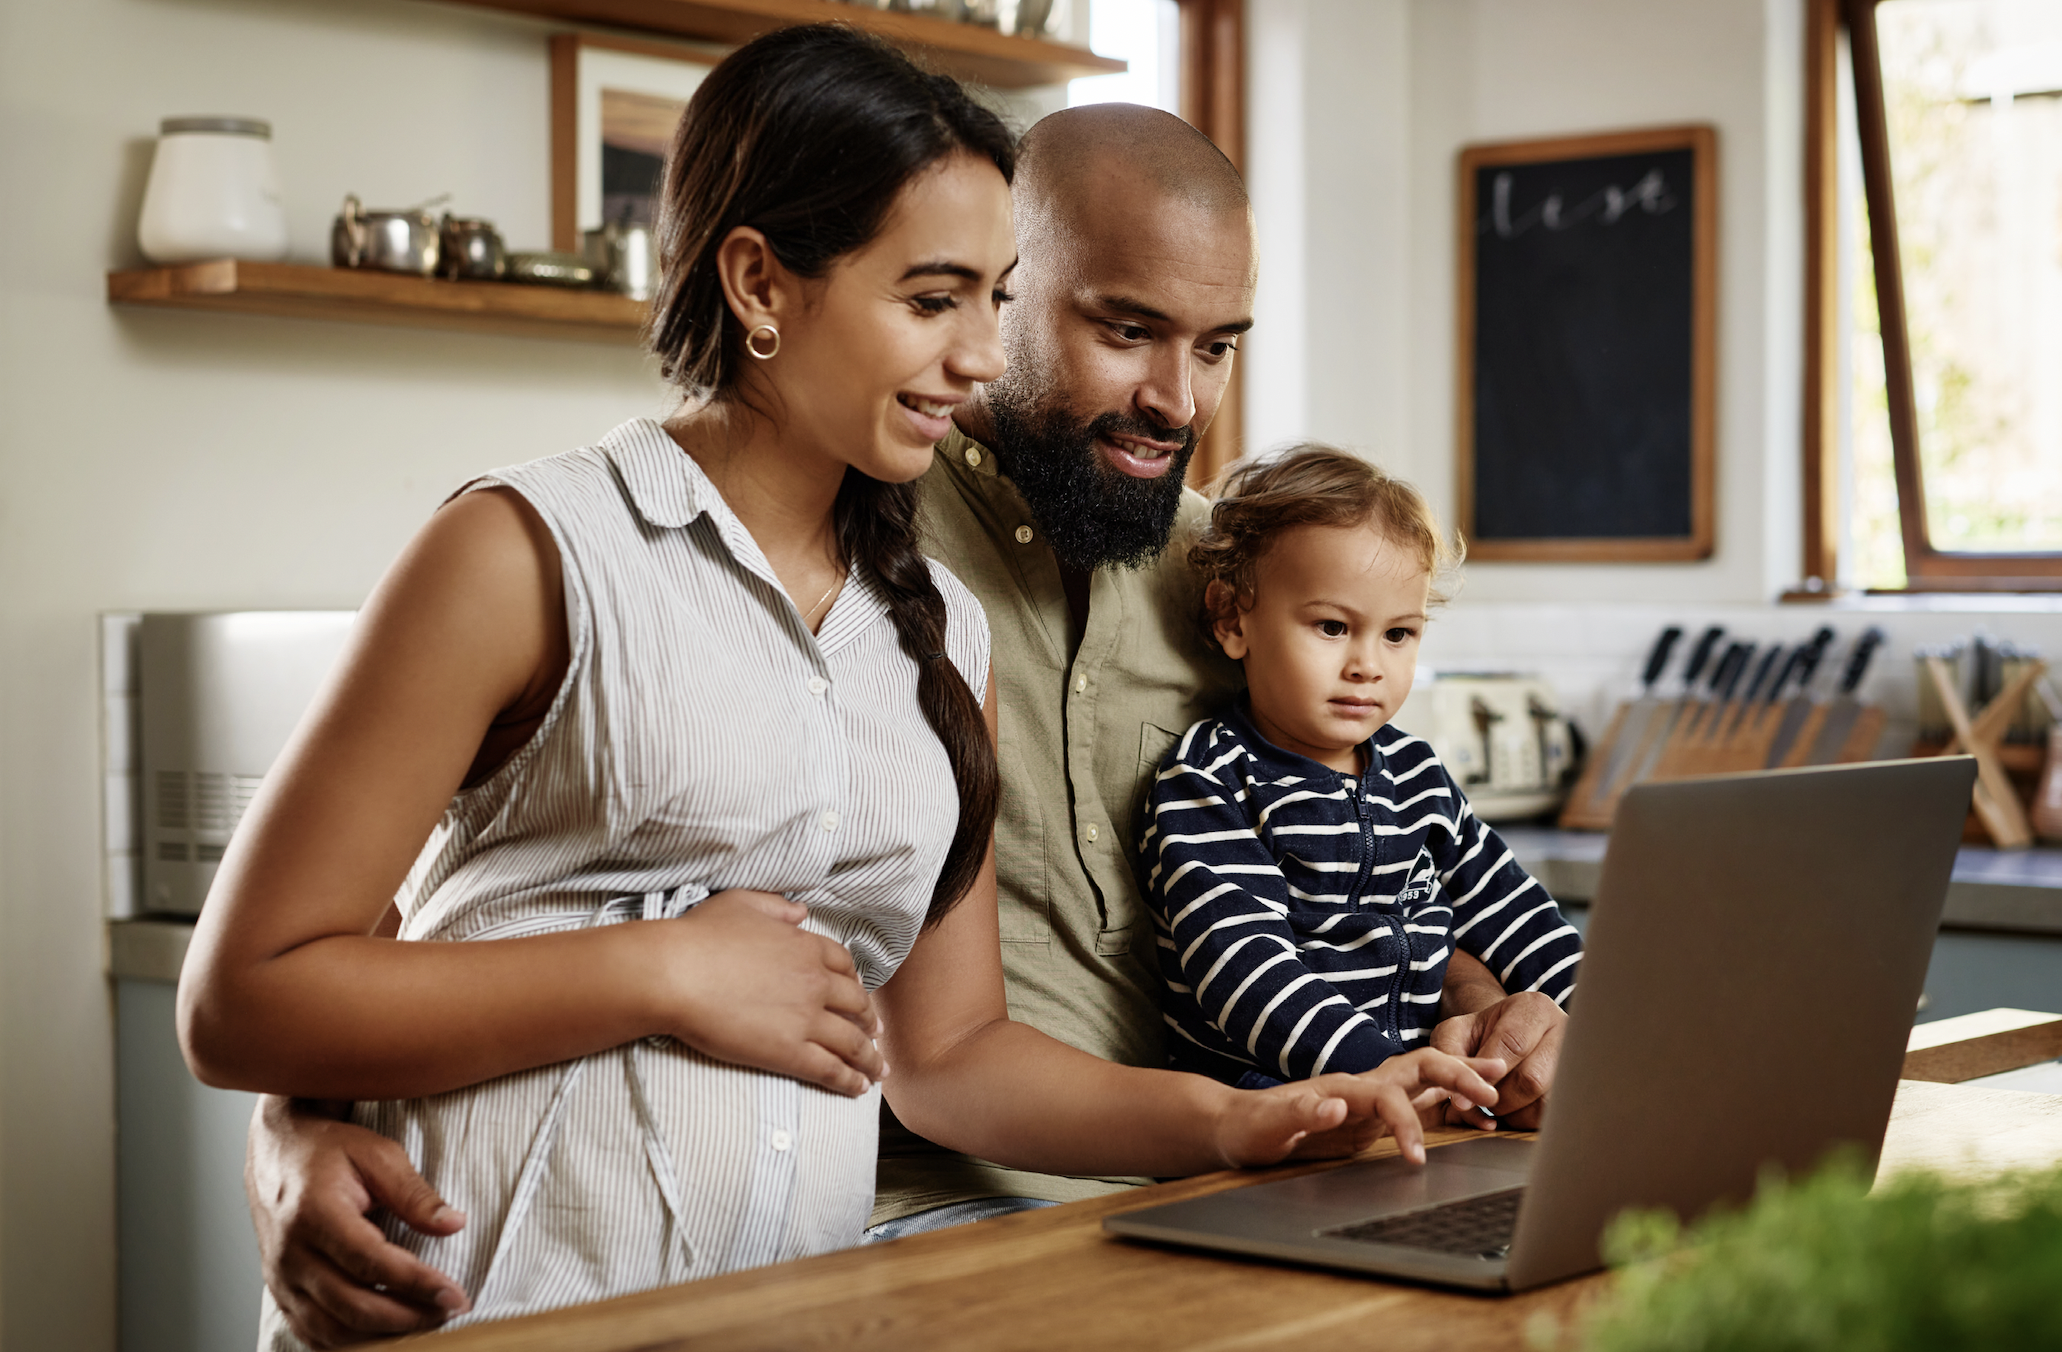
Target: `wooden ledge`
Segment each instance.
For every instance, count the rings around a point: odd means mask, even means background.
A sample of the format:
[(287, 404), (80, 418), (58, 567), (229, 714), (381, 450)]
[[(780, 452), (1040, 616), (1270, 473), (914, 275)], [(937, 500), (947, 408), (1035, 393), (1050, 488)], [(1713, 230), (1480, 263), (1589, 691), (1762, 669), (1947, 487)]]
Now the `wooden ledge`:
[(459, 0), (479, 7), (691, 39), (738, 45), (773, 29), (802, 24), (839, 21), (919, 52), (939, 68), (956, 77), (1006, 89), (1050, 85), (1077, 78), (1124, 72), (1127, 62), (1097, 55), (1087, 48), (1002, 33), (994, 29), (921, 14), (889, 12), (864, 5), (821, 0)]
[(1908, 1052), (1900, 1078), (1911, 1080), (1953, 1084), (2032, 1065), (2062, 1057), (2062, 1019), (2051, 1022)]
[(398, 274), (314, 266), (223, 259), (177, 266), (118, 271), (107, 274), (107, 297), (112, 304), (252, 314), (632, 344), (637, 343), (648, 307), (624, 296), (603, 292), (506, 283), (442, 281)]

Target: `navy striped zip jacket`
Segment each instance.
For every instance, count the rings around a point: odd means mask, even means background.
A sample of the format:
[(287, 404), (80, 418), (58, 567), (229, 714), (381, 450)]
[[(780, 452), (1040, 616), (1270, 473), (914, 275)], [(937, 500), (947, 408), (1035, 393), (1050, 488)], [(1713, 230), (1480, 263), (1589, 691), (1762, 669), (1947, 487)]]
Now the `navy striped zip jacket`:
[(1226, 718), (1198, 722), (1170, 753), (1150, 790), (1147, 825), (1138, 842), (1148, 907), (1153, 912), (1174, 1065), (1234, 1084), (1250, 1072), (1291, 1081), (1330, 1071), (1361, 1072), (1429, 1040), (1452, 944), (1477, 957), (1511, 992), (1539, 990), (1563, 1005), (1572, 991), (1582, 946), (1551, 897), (1518, 865), (1497, 834), (1478, 819), (1428, 743), (1391, 726), (1380, 729), (1364, 747), (1366, 769), (1357, 778), (1272, 746), (1251, 725), (1244, 698)]

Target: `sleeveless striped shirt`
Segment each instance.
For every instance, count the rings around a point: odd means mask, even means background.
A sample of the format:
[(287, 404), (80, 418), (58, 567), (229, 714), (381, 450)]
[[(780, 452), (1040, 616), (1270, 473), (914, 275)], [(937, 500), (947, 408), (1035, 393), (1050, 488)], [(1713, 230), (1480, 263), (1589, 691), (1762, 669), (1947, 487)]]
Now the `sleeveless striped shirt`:
[[(915, 663), (901, 651), (886, 602), (870, 577), (856, 571), (812, 635), (750, 535), (700, 470), (655, 421), (635, 420), (590, 447), (491, 474), (466, 486), (513, 488), (543, 517), (562, 555), (570, 667), (540, 730), (495, 776), (455, 797), (399, 897), (405, 940), (473, 941), (675, 916), (711, 893), (740, 886), (782, 893), (811, 908), (806, 927), (848, 946), (868, 989), (890, 977), (915, 940), (957, 821), (957, 797), (946, 756), (917, 705)], [(398, 1141), (442, 1197), (469, 1217), (458, 1236), (431, 1240), (390, 1221), (387, 1236), (457, 1280), (475, 1301), (469, 1321), (510, 1316), (831, 1250), (857, 1242), (872, 1202), (879, 1091), (851, 1100), (783, 1077), (715, 1062), (669, 1039), (650, 1039), (578, 1061), (535, 1069), (432, 1098), (356, 1105), (356, 1120)], [(931, 564), (948, 612), (946, 654), (976, 693), (985, 689), (990, 641), (980, 606), (946, 569)], [(265, 1345), (296, 1346), (268, 1296)]]

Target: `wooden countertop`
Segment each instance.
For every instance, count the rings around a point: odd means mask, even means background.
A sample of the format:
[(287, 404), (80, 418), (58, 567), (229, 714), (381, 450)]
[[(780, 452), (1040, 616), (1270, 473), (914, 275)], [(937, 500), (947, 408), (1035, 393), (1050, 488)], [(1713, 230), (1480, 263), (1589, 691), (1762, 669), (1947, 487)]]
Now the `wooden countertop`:
[[(1099, 1225), (1104, 1215), (1331, 1165), (1252, 1173), (1221, 1173), (588, 1305), (407, 1340), (407, 1345), (444, 1352), (657, 1352), (673, 1349), (1089, 1349), (1181, 1349), (1186, 1352), (1378, 1346), (1385, 1352), (1461, 1352), (1522, 1347), (1533, 1320), (1565, 1320), (1608, 1289), (1611, 1278), (1602, 1273), (1511, 1297), (1476, 1296), (1141, 1245), (1105, 1236)], [(1991, 1169), (2062, 1161), (2062, 1096), (2010, 1093), (1976, 1085), (1901, 1082), (1882, 1156), (1884, 1172), (1922, 1165), (1974, 1176)], [(1440, 1145), (1474, 1135), (1454, 1129), (1431, 1134)], [(1370, 1154), (1395, 1153), (1386, 1140)]]

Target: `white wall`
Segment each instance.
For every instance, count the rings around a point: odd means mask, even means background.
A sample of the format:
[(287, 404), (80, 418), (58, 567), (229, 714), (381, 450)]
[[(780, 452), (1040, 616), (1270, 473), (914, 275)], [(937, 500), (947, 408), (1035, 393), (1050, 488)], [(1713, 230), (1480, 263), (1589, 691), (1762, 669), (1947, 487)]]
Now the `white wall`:
[(391, 0), (334, 5), (268, 0), (0, 0), (0, 1346), (97, 1352), (115, 1344), (112, 1028), (100, 916), (96, 615), (100, 610), (355, 606), (403, 541), (445, 494), (476, 471), (586, 443), (622, 419), (665, 409), (662, 390), (635, 349), (267, 319), (111, 310), (103, 301), (104, 271), (133, 262), (133, 225), (150, 139), (161, 116), (208, 111), (272, 119), (296, 255), (322, 257), (329, 219), (345, 190), (393, 206), (452, 191), (459, 209), (497, 219), (517, 246), (542, 247), (548, 234), (548, 96), (544, 28), (470, 10)]
[(1666, 567), (1481, 564), (1470, 569), (1470, 599), (1762, 602), (1796, 579), (1798, 526), (1799, 100), (1801, 14), (1795, 0), (1248, 0), (1251, 170), (1263, 253), (1259, 323), (1248, 344), (1247, 439), (1258, 447), (1309, 436), (1353, 446), (1415, 479), (1447, 516), (1453, 506), (1453, 221), (1456, 153), (1469, 143), (1699, 121), (1716, 125), (1719, 141), (1718, 551), (1709, 562)]
[(1411, 151), (1411, 11), (1407, 0), (1249, 0), (1248, 170), (1262, 257), (1253, 332), (1241, 345), (1245, 371), (1245, 444), (1261, 448), (1310, 437), (1360, 449), (1403, 473), (1426, 480), (1430, 466), (1413, 453), (1409, 423), (1414, 331), (1407, 272), (1414, 262), (1407, 182)]

